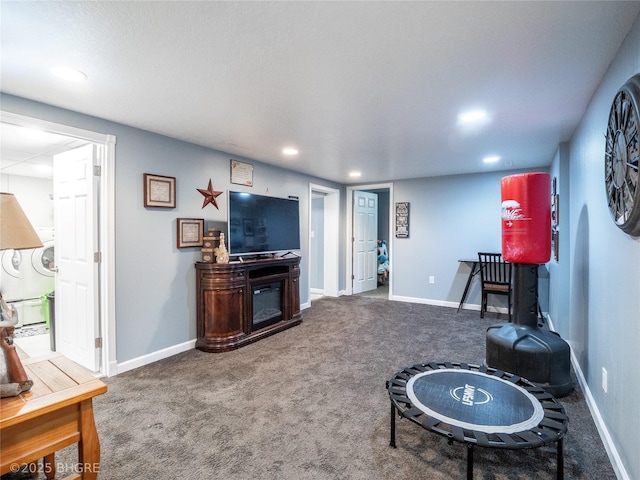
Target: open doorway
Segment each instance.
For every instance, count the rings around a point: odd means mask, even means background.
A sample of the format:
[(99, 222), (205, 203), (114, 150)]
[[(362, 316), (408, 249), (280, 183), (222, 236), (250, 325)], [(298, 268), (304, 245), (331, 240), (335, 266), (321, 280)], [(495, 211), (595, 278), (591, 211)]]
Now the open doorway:
[[(92, 146), (97, 153), (101, 170), (96, 172), (97, 194), (95, 198), (95, 231), (99, 233), (95, 243), (100, 247), (97, 257), (100, 262), (99, 272), (96, 276), (95, 303), (99, 306), (94, 319), (100, 326), (95, 337), (78, 339), (95, 349), (95, 360), (83, 366), (96, 373), (110, 375), (109, 365), (115, 366), (115, 345), (111, 339), (115, 340), (115, 325), (112, 290), (113, 278), (113, 229), (108, 227), (113, 216), (113, 186), (115, 137), (6, 112), (0, 112), (0, 123), (3, 133), (2, 169), (0, 175), (2, 191), (19, 190), (29, 204), (27, 210), (36, 212), (30, 220), (40, 226), (46, 227), (43, 232), (48, 235), (52, 253), (61, 248), (56, 237), (53, 222), (54, 201), (53, 188), (53, 179), (56, 174), (53, 170), (36, 180), (30, 180), (28, 174), (35, 164), (52, 169), (54, 156), (85, 146)], [(41, 270), (42, 281), (34, 282), (29, 278), (15, 278), (16, 282), (24, 280), (31, 286), (46, 290), (40, 297), (41, 303), (36, 310), (31, 310), (26, 315), (22, 304), (23, 324), (33, 330), (15, 341), (20, 346), (21, 342), (30, 357), (60, 349), (56, 345), (56, 322), (59, 328), (67, 319), (55, 314), (57, 307), (54, 277), (57, 265), (53, 259), (46, 256), (46, 249), (41, 257), (48, 261), (36, 262), (37, 269)], [(5, 143), (4, 132), (23, 130), (41, 134), (40, 140), (19, 137), (20, 145), (9, 139)], [(40, 205), (37, 200), (31, 201), (30, 194), (35, 188), (46, 193)], [(21, 275), (28, 277), (29, 267), (33, 262), (23, 262)], [(29, 299), (16, 290), (16, 301)], [(44, 280), (48, 280), (51, 284), (44, 285)], [(29, 297), (34, 296), (30, 290)]]
[(309, 216), (310, 220), (309, 227), (309, 250), (310, 254), (309, 263), (309, 270), (310, 302), (322, 296), (338, 297), (339, 293), (338, 279), (339, 252), (339, 206), (340, 190), (315, 184), (310, 184), (309, 189), (310, 208)]
[(16, 311), (18, 319), (15, 331), (16, 343), (23, 353), (31, 357), (40, 356), (56, 351), (55, 340), (55, 278), (58, 267), (55, 260), (57, 238), (54, 219), (54, 178), (53, 157), (57, 154), (88, 144), (83, 140), (8, 123), (2, 123), (0, 133), (2, 144), (2, 165), (0, 169), (0, 190), (14, 195), (42, 243), (42, 247), (19, 250), (5, 250), (1, 252), (0, 287), (3, 297)]
[[(392, 292), (392, 253), (393, 249), (391, 233), (393, 188), (393, 183), (363, 185), (347, 188), (347, 289), (347, 293), (387, 298), (391, 298)], [(380, 241), (384, 243), (387, 255), (385, 273), (381, 276), (377, 275), (381, 267), (378, 262)], [(363, 206), (367, 215), (375, 215), (375, 228), (371, 227), (371, 220), (363, 222), (359, 220), (365, 216), (360, 210)], [(375, 200), (375, 206), (373, 210), (366, 211), (366, 205), (373, 205)], [(365, 234), (358, 230), (369, 229), (369, 233)], [(360, 236), (366, 237), (365, 241), (355, 238)], [(358, 243), (362, 244), (362, 248), (358, 248)], [(365, 280), (361, 283), (357, 283), (361, 279)]]

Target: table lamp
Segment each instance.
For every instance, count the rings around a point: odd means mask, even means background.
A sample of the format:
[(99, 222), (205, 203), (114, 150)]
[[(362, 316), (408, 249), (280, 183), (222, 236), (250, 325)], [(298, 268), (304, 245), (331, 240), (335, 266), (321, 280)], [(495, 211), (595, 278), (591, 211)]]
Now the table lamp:
[[(15, 396), (30, 389), (33, 383), (28, 377), (17, 353), (13, 340), (14, 327), (18, 322), (18, 313), (14, 306), (5, 302), (0, 291), (0, 344), (2, 348), (2, 354), (0, 354), (0, 372), (7, 374), (2, 376), (1, 396)], [(0, 251), (11, 249), (18, 250), (42, 247), (42, 243), (22, 209), (14, 195), (7, 193), (0, 193)]]

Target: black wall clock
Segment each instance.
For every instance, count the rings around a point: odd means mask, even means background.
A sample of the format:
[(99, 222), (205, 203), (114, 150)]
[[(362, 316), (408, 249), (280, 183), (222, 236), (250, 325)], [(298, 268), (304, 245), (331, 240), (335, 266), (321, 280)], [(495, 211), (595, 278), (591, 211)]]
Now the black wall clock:
[(639, 166), (640, 150), (639, 139), (640, 117), (640, 74), (636, 74), (627, 81), (616, 94), (611, 107), (606, 135), (605, 170), (605, 183), (608, 206), (615, 224), (625, 232), (634, 236), (640, 235), (640, 205)]

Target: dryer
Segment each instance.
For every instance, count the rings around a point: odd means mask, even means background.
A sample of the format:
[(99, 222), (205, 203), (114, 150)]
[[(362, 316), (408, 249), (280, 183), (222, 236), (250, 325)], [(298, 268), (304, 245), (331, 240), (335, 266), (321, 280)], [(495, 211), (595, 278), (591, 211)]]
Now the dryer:
[[(3, 257), (2, 274), (2, 287), (3, 295), (6, 287), (11, 297), (7, 296), (4, 298), (16, 306), (19, 316), (19, 326), (45, 322), (47, 304), (42, 298), (52, 292), (55, 288), (53, 228), (35, 228), (44, 246), (36, 248), (18, 251), (20, 259), (19, 263), (15, 255)], [(8, 280), (5, 288), (5, 277)]]
[(0, 292), (2, 292), (3, 299), (15, 306), (18, 316), (18, 322), (16, 327), (21, 327), (23, 324), (23, 317), (24, 311), (23, 307), (24, 289), (24, 260), (31, 254), (30, 250), (17, 250), (10, 249), (0, 252), (0, 260), (1, 264), (0, 271)]
[(42, 240), (43, 246), (33, 249), (29, 251), (28, 261), (25, 261), (24, 270), (24, 299), (40, 298), (43, 295), (51, 293), (55, 287), (54, 258), (54, 240)]
[(0, 252), (1, 259), (0, 278), (0, 290), (5, 301), (10, 302), (24, 299), (23, 264), (24, 255), (25, 251), (9, 249)]

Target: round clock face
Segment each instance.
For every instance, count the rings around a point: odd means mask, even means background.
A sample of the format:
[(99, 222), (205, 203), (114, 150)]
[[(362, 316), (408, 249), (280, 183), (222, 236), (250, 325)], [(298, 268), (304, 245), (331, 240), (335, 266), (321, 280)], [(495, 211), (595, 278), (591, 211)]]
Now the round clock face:
[(609, 117), (606, 139), (605, 166), (605, 184), (609, 210), (616, 225), (629, 235), (640, 235), (640, 203), (639, 168), (640, 148), (639, 139), (640, 117), (640, 74), (636, 74), (619, 90), (612, 104)]

